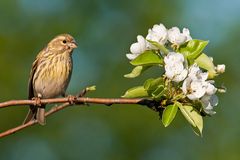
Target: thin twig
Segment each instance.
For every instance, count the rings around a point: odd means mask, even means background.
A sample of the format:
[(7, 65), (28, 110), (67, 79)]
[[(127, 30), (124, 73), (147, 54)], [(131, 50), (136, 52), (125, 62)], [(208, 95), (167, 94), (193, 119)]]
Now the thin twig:
[[(0, 134), (0, 138), (13, 134), (18, 131), (22, 130), (30, 126), (34, 125), (38, 123), (37, 120), (34, 119), (25, 124), (20, 125), (14, 128), (8, 130), (1, 133)], [(70, 103), (67, 102), (67, 103), (62, 104), (56, 107), (54, 107), (47, 112), (45, 114), (46, 117), (54, 113), (67, 107), (68, 106), (70, 106)]]
[[(63, 98), (41, 99), (39, 103), (44, 104), (63, 103), (62, 104), (52, 108), (47, 112), (45, 114), (46, 117), (49, 116), (74, 104), (91, 104), (89, 103), (98, 104), (110, 105), (115, 104), (135, 104), (144, 105), (149, 107), (153, 109), (159, 106), (159, 103), (156, 102), (152, 100), (150, 100), (139, 98), (132, 99), (120, 98), (93, 98), (83, 97), (71, 96), (71, 98), (67, 97)], [(0, 103), (0, 108), (4, 108), (13, 106), (32, 105), (36, 105), (37, 102), (34, 100), (10, 100), (12, 101), (8, 101)], [(16, 127), (0, 133), (0, 138), (3, 137), (10, 135), (16, 132), (24, 129), (35, 124), (37, 124), (37, 120), (32, 120), (28, 122), (28, 123), (20, 125)]]
[[(71, 99), (72, 103), (79, 104), (88, 103), (103, 104), (107, 105), (116, 104), (136, 104), (142, 100), (144, 99), (140, 98), (133, 99), (121, 98), (96, 98), (80, 97), (76, 97)], [(31, 105), (36, 105), (36, 100), (11, 100), (9, 101), (8, 101), (0, 103), (0, 108), (2, 108), (14, 106)], [(58, 103), (62, 103), (69, 102), (69, 98), (67, 97), (63, 98), (40, 99), (40, 104), (47, 104)]]

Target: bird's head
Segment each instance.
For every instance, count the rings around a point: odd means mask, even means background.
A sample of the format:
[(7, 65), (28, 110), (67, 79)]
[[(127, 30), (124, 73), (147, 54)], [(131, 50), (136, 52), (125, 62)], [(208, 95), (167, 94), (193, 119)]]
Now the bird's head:
[(47, 48), (51, 50), (61, 51), (62, 52), (66, 51), (73, 52), (71, 51), (75, 48), (77, 48), (77, 44), (73, 37), (71, 35), (67, 34), (61, 34), (57, 36), (54, 39), (49, 42)]

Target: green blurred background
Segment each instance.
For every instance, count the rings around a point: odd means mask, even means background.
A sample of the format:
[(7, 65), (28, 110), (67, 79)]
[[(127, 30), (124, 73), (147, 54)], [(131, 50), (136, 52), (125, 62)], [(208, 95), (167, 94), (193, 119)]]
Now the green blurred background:
[[(226, 63), (226, 73), (216, 79), (219, 85), (223, 83), (228, 89), (228, 93), (219, 95), (220, 103), (216, 109), (217, 114), (211, 118), (205, 118), (204, 134), (202, 138), (196, 136), (180, 113), (169, 128), (164, 128), (159, 119), (158, 114), (145, 107), (134, 105), (115, 105), (111, 107), (100, 105), (92, 105), (88, 107), (73, 106), (46, 119), (48, 124), (44, 127), (37, 125), (26, 129), (13, 135), (0, 139), (0, 159), (9, 160), (21, 159), (26, 160), (56, 160), (60, 159), (121, 160), (197, 159), (201, 160), (224, 159), (234, 160), (240, 159), (240, 129), (239, 125), (240, 119), (240, 106), (237, 99), (239, 90), (240, 44), (240, 0), (205, 0), (199, 1), (185, 0), (134, 0), (130, 1), (94, 0), (88, 1), (78, 0), (1, 0), (0, 6), (0, 102), (12, 99), (25, 99), (27, 95), (27, 83), (31, 65), (36, 55), (46, 44), (51, 38), (60, 33), (70, 33), (75, 37), (79, 45), (78, 49), (74, 51), (74, 70), (71, 82), (67, 92), (71, 94), (76, 94), (86, 86), (97, 85), (97, 91), (88, 95), (92, 97), (120, 97), (128, 87), (140, 84), (148, 77), (157, 77), (160, 73), (154, 69), (137, 79), (127, 79), (122, 76), (132, 69), (125, 55), (129, 50), (130, 45), (135, 41), (138, 34), (146, 36), (148, 28), (161, 22), (168, 28), (173, 26), (186, 27), (190, 29), (193, 38), (210, 40), (210, 43), (205, 51), (208, 55), (213, 56), (216, 64)], [(16, 106), (0, 110), (0, 132), (22, 123), (28, 108)]]

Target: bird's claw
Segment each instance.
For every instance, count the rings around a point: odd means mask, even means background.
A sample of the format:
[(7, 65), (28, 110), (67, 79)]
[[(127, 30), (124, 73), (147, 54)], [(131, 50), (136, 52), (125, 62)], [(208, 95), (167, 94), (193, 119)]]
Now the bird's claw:
[(32, 100), (36, 101), (34, 102), (34, 106), (36, 106), (40, 107), (41, 105), (41, 98), (37, 97), (33, 97)]
[(66, 97), (68, 98), (68, 102), (71, 104), (75, 104), (77, 98), (75, 97), (77, 96), (69, 95)]

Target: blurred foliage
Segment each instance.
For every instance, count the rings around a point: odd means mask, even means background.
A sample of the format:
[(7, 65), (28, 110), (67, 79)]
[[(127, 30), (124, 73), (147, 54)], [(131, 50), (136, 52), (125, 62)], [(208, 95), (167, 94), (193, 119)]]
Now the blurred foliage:
[[(97, 85), (97, 91), (88, 95), (94, 97), (120, 97), (126, 89), (137, 84), (141, 84), (146, 77), (150, 77), (148, 73), (141, 75), (142, 79), (131, 80), (123, 78), (124, 74), (130, 72), (131, 68), (125, 55), (129, 50), (130, 44), (135, 41), (137, 34), (147, 35), (147, 30), (154, 24), (162, 22), (169, 28), (175, 25), (189, 28), (192, 36), (211, 41), (207, 48), (207, 53), (214, 55), (216, 63), (223, 63), (227, 66), (226, 73), (219, 77), (228, 89), (228, 93), (220, 96), (220, 103), (217, 109), (217, 114), (212, 118), (206, 120), (203, 138), (196, 137), (189, 129), (180, 113), (170, 127), (164, 128), (159, 120), (158, 115), (149, 109), (141, 106), (119, 105), (110, 107), (99, 105), (87, 107), (75, 106), (58, 113), (48, 118), (46, 126), (42, 127), (37, 125), (0, 140), (0, 159), (7, 159), (11, 160), (20, 159), (43, 159), (47, 160), (62, 159), (121, 159), (128, 160), (138, 159), (142, 160), (175, 159), (239, 159), (240, 155), (239, 150), (239, 136), (240, 106), (237, 98), (239, 94), (239, 66), (240, 34), (239, 30), (240, 2), (236, 0), (191, 1), (187, 0), (152, 0), (148, 1), (140, 0), (127, 1), (95, 0), (90, 1), (78, 0), (39, 0), (35, 1), (27, 0), (1, 0), (0, 5), (0, 72), (0, 101), (12, 99), (23, 99), (27, 97), (27, 82), (31, 65), (36, 55), (44, 46), (51, 39), (57, 34), (66, 32), (72, 34), (77, 40), (79, 47), (74, 54), (74, 71), (68, 93), (75, 94), (81, 90), (84, 86)], [(27, 111), (27, 107), (12, 107), (1, 110), (0, 132), (22, 123)], [(154, 72), (150, 75), (157, 77), (159, 73)]]

